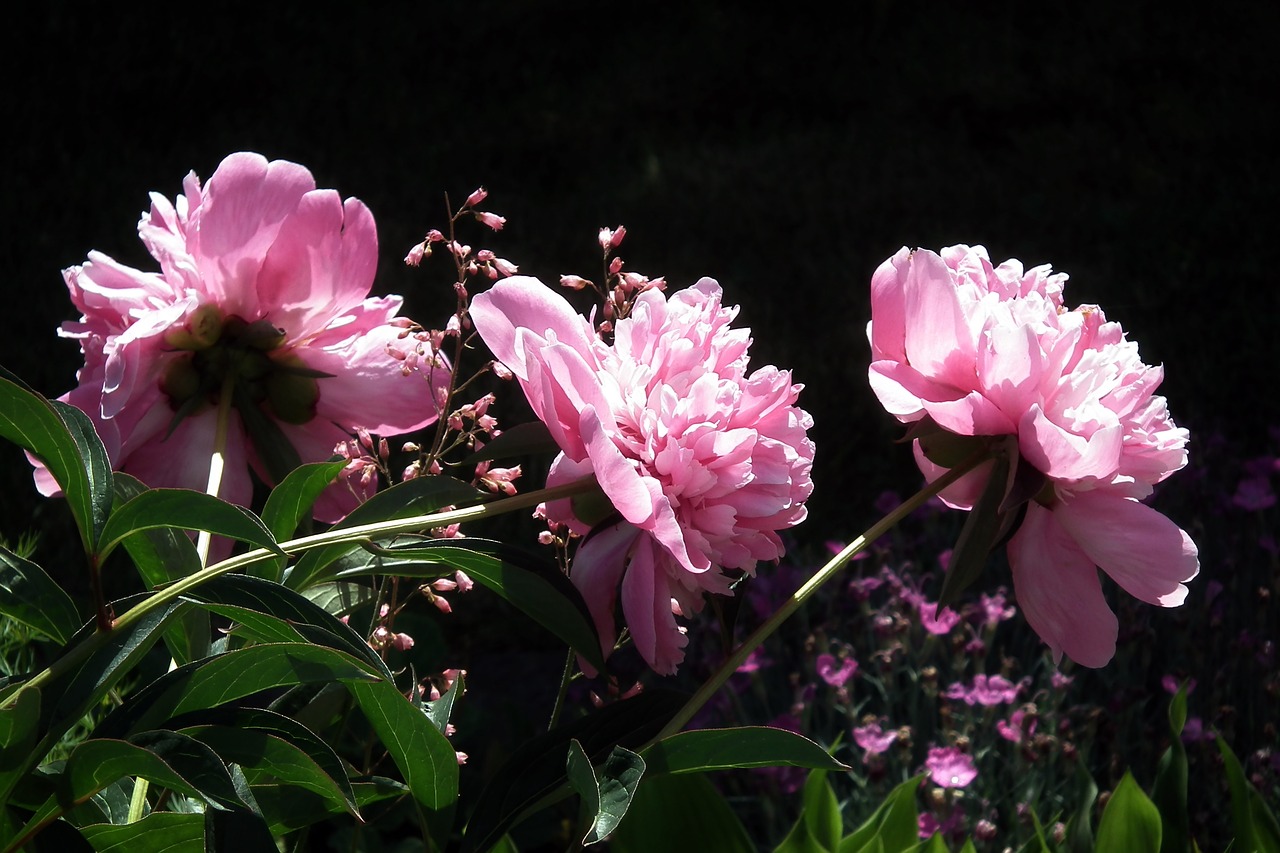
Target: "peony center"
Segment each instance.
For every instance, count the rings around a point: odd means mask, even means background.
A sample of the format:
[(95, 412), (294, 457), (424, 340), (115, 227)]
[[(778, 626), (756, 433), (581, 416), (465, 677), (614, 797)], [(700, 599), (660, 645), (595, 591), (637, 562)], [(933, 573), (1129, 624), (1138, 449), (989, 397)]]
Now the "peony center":
[(238, 316), (225, 316), (215, 305), (204, 305), (194, 311), (185, 325), (172, 328), (165, 335), (165, 341), (178, 352), (164, 373), (160, 385), (177, 417), (181, 418), (218, 404), (225, 389), (234, 389), (236, 405), (265, 406), (277, 420), (292, 424), (305, 424), (315, 417), (319, 393), (318, 381), (324, 374), (306, 367), (298, 357), (282, 347), (287, 333), (264, 319), (249, 322)]

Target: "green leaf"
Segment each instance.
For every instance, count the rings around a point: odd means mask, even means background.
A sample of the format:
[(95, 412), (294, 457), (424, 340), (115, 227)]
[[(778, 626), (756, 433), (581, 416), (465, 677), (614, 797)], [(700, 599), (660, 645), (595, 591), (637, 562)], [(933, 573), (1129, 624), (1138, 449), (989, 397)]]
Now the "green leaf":
[[(171, 528), (156, 528), (138, 532), (124, 539), (123, 544), (146, 587), (157, 588), (199, 571), (203, 566), (193, 541), (185, 532)], [(208, 612), (197, 608), (188, 607), (182, 609), (172, 625), (166, 631), (164, 639), (173, 659), (180, 665), (207, 656), (210, 648), (211, 630)], [(132, 476), (118, 472), (114, 476), (116, 508), (147, 490), (146, 486)]]
[(568, 782), (581, 798), (581, 826), (587, 827), (582, 843), (593, 844), (605, 839), (617, 826), (625, 814), (644, 773), (645, 763), (637, 754), (621, 747), (615, 747), (600, 769), (599, 777), (578, 740), (571, 740), (566, 767)]
[(460, 672), (454, 679), (450, 687), (439, 699), (425, 703), (428, 717), (435, 726), (441, 733), (445, 732), (452, 714), (452, 710), (457, 697), (461, 695), (465, 688), (465, 678)]
[(1223, 760), (1231, 796), (1231, 807), (1235, 837), (1233, 849), (1244, 851), (1262, 851), (1266, 853), (1278, 853), (1280, 849), (1280, 824), (1257, 790), (1247, 779), (1238, 759), (1223, 738), (1219, 736), (1216, 741)]
[(923, 778), (923, 773), (896, 786), (870, 817), (850, 835), (842, 839), (838, 848), (839, 853), (871, 853), (876, 850), (885, 853), (902, 853), (913, 849), (918, 844), (918, 812), (916, 802), (916, 793)]
[(657, 851), (714, 851), (718, 853), (755, 853), (757, 848), (731, 808), (703, 774), (677, 775), (665, 774), (644, 779), (634, 796), (627, 815), (610, 839), (610, 850), (614, 853), (653, 853)]
[[(97, 648), (82, 662), (63, 673), (41, 689), (44, 700), (41, 712), (42, 739), (28, 761), (31, 766), (38, 762), (67, 730), (98, 704), (107, 693), (139, 663), (161, 637), (182, 605), (174, 602), (149, 612), (130, 626), (112, 630), (101, 646)], [(81, 629), (73, 639), (72, 644), (84, 642), (94, 633), (93, 625)], [(120, 611), (144, 600), (145, 596), (135, 596), (115, 603)]]
[(802, 797), (802, 813), (785, 840), (776, 848), (775, 853), (835, 853), (840, 845), (843, 825), (838, 801), (826, 778), (826, 771), (814, 770), (807, 776)]
[(1126, 772), (1109, 799), (1099, 824), (1095, 849), (1097, 853), (1156, 853), (1160, 850), (1162, 831), (1160, 815), (1155, 806), (1142, 791), (1130, 773)]
[(1094, 846), (1092, 827), (1092, 814), (1098, 791), (1097, 785), (1084, 762), (1078, 762), (1076, 772), (1080, 793), (1078, 807), (1068, 826), (1067, 849), (1072, 853), (1092, 853)]
[(331, 582), (309, 587), (302, 592), (304, 596), (331, 615), (337, 617), (347, 616), (364, 606), (377, 600), (377, 591), (368, 585), (352, 582)]
[(61, 645), (67, 643), (81, 625), (82, 620), (73, 601), (41, 567), (0, 546), (0, 614), (23, 624)]
[(990, 475), (981, 495), (968, 515), (952, 553), (939, 596), (938, 608), (949, 606), (957, 600), (960, 594), (979, 577), (999, 536), (1004, 518), (1000, 508), (1009, 485), (1010, 459), (1005, 453), (994, 457)]
[(372, 666), (346, 653), (325, 647), (301, 643), (278, 643), (252, 646), (188, 664), (171, 671), (129, 696), (122, 705), (102, 722), (96, 731), (106, 737), (118, 737), (144, 729), (158, 728), (174, 717), (226, 704), (264, 690), (301, 684), (339, 682), (350, 683), (381, 680), (379, 674)]
[(827, 770), (848, 770), (847, 766), (836, 760), (820, 746), (802, 735), (773, 727), (740, 727), (725, 729), (703, 729), (678, 733), (650, 746), (642, 754), (650, 773), (687, 773), (729, 769), (774, 766), (788, 766)]
[(149, 489), (125, 503), (113, 513), (101, 535), (99, 552), (103, 557), (124, 539), (137, 532), (159, 528), (175, 528), (185, 530), (199, 530), (243, 541), (284, 556), (270, 532), (253, 513), (210, 495), (188, 489)]
[(204, 851), (205, 821), (203, 814), (193, 813), (156, 812), (132, 824), (98, 824), (81, 827), (80, 832), (98, 853), (133, 853), (138, 850), (159, 851)]
[(479, 462), (519, 456), (534, 456), (539, 455), (552, 456), (562, 451), (546, 424), (541, 421), (531, 421), (503, 430), (500, 435), (487, 443), (484, 448), (472, 454), (463, 460), (463, 464), (474, 464)]
[(110, 466), (105, 449), (87, 417), (72, 407), (46, 399), (29, 388), (10, 372), (0, 367), (0, 435), (14, 442), (41, 459), (61, 488), (79, 528), (85, 553), (90, 555), (109, 514), (112, 490)]
[[(599, 671), (605, 669), (598, 636), (582, 596), (553, 563), (521, 549), (488, 540), (467, 538), (425, 541), (408, 547), (384, 549), (379, 552), (398, 560), (396, 573), (402, 576), (415, 576), (418, 572), (433, 576), (439, 572), (431, 566), (443, 566), (464, 571), (475, 581), (492, 590), (565, 642)], [(345, 572), (340, 577), (350, 577), (355, 573)], [(399, 561), (415, 561), (407, 564)]]
[(1190, 835), (1188, 801), (1188, 764), (1186, 752), (1180, 736), (1185, 723), (1187, 712), (1186, 682), (1184, 681), (1171, 701), (1168, 714), (1171, 734), (1170, 745), (1160, 759), (1152, 792), (1152, 799), (1160, 814), (1162, 822), (1162, 853), (1181, 853), (1190, 849)]
[[(387, 521), (432, 513), (447, 505), (470, 505), (485, 497), (485, 493), (450, 477), (429, 475), (416, 478), (377, 493), (350, 513), (331, 530), (344, 530), (370, 523)], [(325, 569), (345, 554), (359, 550), (359, 544), (340, 543), (308, 550), (286, 574), (285, 582), (290, 588), (300, 590), (319, 582), (333, 579), (325, 576)]]
[(21, 689), (12, 702), (0, 712), (0, 804), (6, 803), (14, 787), (28, 768), (30, 755), (37, 738), (40, 706), (40, 693), (36, 688)]
[(308, 790), (324, 799), (332, 810), (357, 814), (354, 796), (345, 772), (336, 778), (318, 764), (305, 752), (282, 738), (264, 731), (223, 726), (194, 726), (181, 728), (179, 732), (207, 745), (225, 762), (240, 765), (251, 788), (278, 782)]
[[(293, 470), (269, 494), (262, 515), (263, 522), (277, 541), (284, 541), (292, 537), (301, 522), (309, 516), (315, 500), (333, 481), (345, 466), (344, 461), (305, 464)], [(276, 559), (255, 564), (247, 569), (248, 574), (276, 581), (282, 580), (286, 560)]]
[(452, 807), (457, 797), (459, 772), (456, 753), (452, 746), (435, 726), (420, 703), (410, 701), (391, 683), (380, 681), (349, 684), (349, 690), (403, 776), (415, 800), (425, 808), (438, 811)]
[(385, 663), (355, 630), (301, 594), (275, 583), (242, 575), (226, 574), (214, 578), (191, 591), (184, 597), (238, 622), (240, 630), (259, 640), (281, 642), (305, 641), (343, 651), (366, 664), (385, 679), (392, 679)]
[(566, 764), (570, 741), (577, 740), (593, 763), (599, 764), (618, 746), (634, 749), (658, 734), (685, 702), (685, 695), (663, 690), (653, 690), (611, 705), (523, 743), (488, 780), (475, 805), (462, 846), (464, 853), (486, 850), (536, 804), (567, 787)]

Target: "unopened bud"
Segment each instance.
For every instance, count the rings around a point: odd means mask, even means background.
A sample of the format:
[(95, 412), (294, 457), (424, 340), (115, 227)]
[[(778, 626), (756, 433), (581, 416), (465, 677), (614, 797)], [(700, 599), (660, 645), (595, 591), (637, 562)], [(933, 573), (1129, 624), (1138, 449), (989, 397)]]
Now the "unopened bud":
[(482, 186), (473, 191), (466, 199), (464, 206), (469, 207), (482, 203), (487, 198), (488, 194), (487, 190)]

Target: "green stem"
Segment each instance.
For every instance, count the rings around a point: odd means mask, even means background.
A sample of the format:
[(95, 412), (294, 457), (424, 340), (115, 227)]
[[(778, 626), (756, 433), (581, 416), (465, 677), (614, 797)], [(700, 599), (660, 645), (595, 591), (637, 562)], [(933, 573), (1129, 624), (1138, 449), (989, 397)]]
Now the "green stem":
[(568, 651), (558, 691), (547, 729), (550, 732), (557, 724), (563, 708), (565, 697), (574, 672), (577, 654), (571, 647)]
[(885, 534), (904, 518), (928, 500), (990, 458), (990, 451), (983, 449), (925, 487), (885, 516), (849, 544), (811, 577), (764, 623), (760, 626), (735, 650), (710, 679), (703, 684), (661, 731), (645, 747), (679, 732), (743, 664), (753, 651), (820, 588), (858, 553)]
[[(543, 502), (571, 496), (598, 488), (595, 477), (586, 477), (569, 483), (464, 508), (337, 529), (280, 543), (279, 548), (289, 555), (328, 545), (355, 542), (468, 522), (533, 507)], [(266, 548), (257, 548), (232, 557), (164, 587), (117, 618), (114, 623), (116, 630), (126, 629), (148, 615), (214, 578), (277, 555)], [(9, 707), (19, 694), (29, 689), (38, 689), (82, 662), (112, 638), (112, 632), (96, 632), (27, 682), (21, 689), (6, 697), (0, 709)]]

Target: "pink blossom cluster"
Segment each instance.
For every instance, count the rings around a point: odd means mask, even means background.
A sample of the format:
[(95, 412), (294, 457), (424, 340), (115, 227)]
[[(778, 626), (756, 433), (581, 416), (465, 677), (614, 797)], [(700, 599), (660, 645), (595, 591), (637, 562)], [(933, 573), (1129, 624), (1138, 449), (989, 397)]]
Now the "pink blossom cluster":
[(606, 511), (593, 515), (582, 502), (556, 501), (544, 507), (547, 518), (586, 536), (574, 557), (570, 576), (589, 606), (607, 655), (618, 636), (614, 611), (618, 599), (635, 647), (657, 673), (672, 673), (683, 658), (686, 638), (675, 617), (700, 611), (705, 593), (728, 594), (736, 572), (753, 573), (756, 561), (780, 559), (784, 548), (777, 532), (799, 523), (805, 517), (814, 447), (806, 434), (812, 419), (795, 404), (801, 386), (792, 383), (789, 373), (770, 366), (747, 373), (749, 331), (730, 326), (737, 312), (722, 305), (720, 285), (708, 278), (667, 298), (658, 286), (633, 291), (627, 314), (616, 321), (611, 345), (559, 295), (533, 278), (519, 277), (502, 280), (472, 301), (471, 319), (490, 350), (518, 379), (536, 415), (546, 424), (561, 450), (548, 477), (549, 487), (593, 475), (608, 503)]
[[(1142, 363), (1135, 344), (1094, 305), (1067, 310), (1061, 297), (1066, 276), (1045, 266), (1027, 270), (1015, 259), (993, 266), (984, 248), (960, 245), (935, 252), (903, 249), (881, 265), (872, 279), (871, 386), (886, 409), (904, 423), (928, 420), (956, 436), (1016, 436), (1018, 463), (1030, 466), (1045, 482), (1026, 505), (1024, 519), (1007, 546), (1016, 596), (1025, 617), (1058, 658), (1064, 653), (1084, 666), (1102, 666), (1113, 657), (1119, 625), (1104, 597), (1097, 566), (1137, 599), (1162, 606), (1176, 606), (1186, 598), (1186, 582), (1198, 573), (1197, 548), (1184, 531), (1142, 502), (1155, 485), (1186, 464), (1187, 431), (1176, 427), (1158, 390), (1163, 370)], [(992, 465), (987, 463), (942, 494), (949, 505), (970, 510), (985, 485)], [(926, 457), (917, 440), (917, 462), (930, 480), (943, 474), (944, 466)]]
[[(184, 194), (173, 201), (155, 192), (137, 230), (160, 271), (144, 272), (92, 251), (86, 263), (63, 271), (72, 300), (84, 316), (61, 327), (60, 335), (79, 341), (85, 360), (77, 387), (61, 398), (90, 416), (116, 470), (128, 472), (148, 485), (205, 489), (220, 407), (229, 393), (235, 402), (226, 442), (222, 498), (247, 506), (252, 496), (251, 470), (272, 483), (272, 452), (264, 449), (264, 433), (278, 432), (303, 462), (325, 460), (357, 430), (390, 436), (427, 426), (438, 417), (434, 398), (419, 376), (406, 376), (388, 352), (408, 322), (397, 316), (402, 298), (369, 296), (378, 257), (374, 219), (363, 203), (316, 187), (310, 171), (299, 165), (241, 152), (226, 157), (203, 187), (193, 172), (183, 181)], [(341, 517), (377, 483), (355, 464), (348, 486), (331, 488), (316, 505), (316, 516), (331, 522)], [(41, 465), (35, 477), (44, 494), (58, 488)], [(448, 374), (441, 364), (422, 372), (436, 383)]]
[(979, 705), (985, 707), (1007, 704), (1017, 701), (1018, 696), (1028, 679), (1016, 684), (999, 675), (988, 676), (984, 674), (977, 674), (969, 685), (959, 682), (952, 683), (942, 694), (946, 698), (962, 701), (969, 706)]

